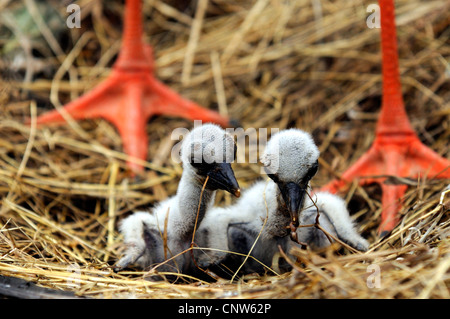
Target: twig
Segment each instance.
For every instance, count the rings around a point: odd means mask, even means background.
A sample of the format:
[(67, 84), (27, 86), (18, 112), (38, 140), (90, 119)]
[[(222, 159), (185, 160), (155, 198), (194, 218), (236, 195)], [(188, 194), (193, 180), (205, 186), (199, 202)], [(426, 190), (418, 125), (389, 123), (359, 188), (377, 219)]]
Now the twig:
[[(110, 176), (108, 184), (109, 193), (108, 204), (109, 202), (108, 209), (108, 218), (109, 216), (108, 222), (107, 229), (108, 227), (107, 247), (112, 247), (114, 240), (114, 231), (116, 215), (116, 193), (115, 186), (119, 169), (119, 166), (117, 162), (113, 162), (110, 168)], [(108, 261), (109, 257), (109, 252), (108, 250), (104, 257), (104, 262)]]
[(225, 92), (222, 73), (219, 56), (216, 50), (211, 53), (211, 62), (216, 93), (219, 113), (223, 116), (228, 117), (228, 112)]
[(208, 4), (208, 0), (199, 0), (195, 16), (192, 25), (189, 40), (187, 46), (186, 53), (183, 65), (182, 77), (181, 77), (183, 85), (188, 84), (190, 79), (194, 59), (194, 55), (199, 39), (200, 33), (202, 26), (203, 20)]

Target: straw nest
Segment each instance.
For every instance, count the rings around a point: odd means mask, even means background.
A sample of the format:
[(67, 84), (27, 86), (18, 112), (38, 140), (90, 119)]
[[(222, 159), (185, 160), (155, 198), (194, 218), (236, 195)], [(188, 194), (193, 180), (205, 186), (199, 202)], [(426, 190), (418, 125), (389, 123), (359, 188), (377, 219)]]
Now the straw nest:
[[(450, 233), (448, 180), (396, 180), (411, 185), (404, 198), (400, 223), (390, 235), (380, 241), (376, 232), (380, 217), (380, 191), (377, 186), (361, 187), (354, 185), (344, 196), (361, 232), (372, 243), (368, 253), (354, 253), (337, 245), (320, 254), (296, 249), (293, 271), (279, 276), (271, 275), (238, 277), (234, 283), (225, 280), (209, 283), (181, 279), (176, 283), (146, 281), (147, 272), (137, 271), (112, 272), (112, 266), (121, 255), (121, 238), (117, 231), (117, 223), (135, 209), (148, 207), (174, 193), (181, 173), (181, 167), (170, 159), (170, 152), (175, 142), (169, 136), (176, 127), (192, 128), (192, 123), (182, 119), (158, 117), (148, 122), (149, 154), (145, 172), (133, 179), (127, 170), (119, 136), (114, 127), (104, 120), (89, 120), (60, 125), (36, 127), (32, 122), (37, 115), (78, 97), (107, 76), (120, 47), (123, 2), (78, 1), (82, 13), (81, 29), (68, 29), (64, 23), (68, 14), (62, 1), (50, 2), (55, 11), (45, 12), (36, 0), (0, 1), (0, 13), (13, 15), (24, 8), (37, 23), (37, 32), (21, 32), (7, 18), (0, 19), (2, 30), (0, 148), (0, 275), (23, 278), (44, 287), (73, 292), (78, 296), (102, 298), (450, 298)], [(299, 127), (312, 133), (321, 151), (320, 171), (312, 186), (322, 186), (345, 169), (367, 150), (373, 140), (381, 93), (379, 30), (366, 27), (368, 1), (259, 1), (199, 0), (183, 6), (174, 1), (145, 1), (143, 9), (145, 40), (154, 46), (158, 77), (185, 97), (238, 119), (244, 128)], [(450, 51), (449, 2), (444, 0), (434, 1), (396, 0), (400, 61), (404, 97), (410, 119), (421, 140), (444, 157), (450, 157), (449, 66)], [(258, 163), (236, 163), (234, 167), (237, 178), (244, 188), (260, 177)], [(232, 198), (220, 191), (217, 205), (230, 203)], [(56, 26), (48, 27), (56, 13)], [(31, 125), (23, 124), (31, 117)]]

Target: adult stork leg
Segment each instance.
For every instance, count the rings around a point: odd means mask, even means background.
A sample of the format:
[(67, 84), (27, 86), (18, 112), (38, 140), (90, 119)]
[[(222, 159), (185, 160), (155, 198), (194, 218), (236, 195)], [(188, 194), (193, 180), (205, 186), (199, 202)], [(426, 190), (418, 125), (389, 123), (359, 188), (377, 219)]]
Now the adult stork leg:
[[(102, 83), (80, 98), (65, 105), (64, 109), (73, 119), (104, 118), (116, 126), (122, 138), (124, 151), (132, 157), (145, 160), (147, 156), (148, 140), (145, 128), (148, 119), (154, 115), (163, 115), (178, 116), (193, 120), (200, 120), (204, 122), (213, 122), (223, 126), (229, 125), (229, 119), (220, 115), (216, 112), (205, 109), (191, 101), (184, 99), (175, 92), (154, 78), (154, 61), (151, 47), (142, 42), (142, 33), (141, 0), (127, 0), (125, 10), (124, 33), (121, 51), (109, 77)], [(45, 124), (53, 122), (63, 122), (64, 118), (58, 110), (53, 110), (38, 117), (37, 124)], [(128, 165), (135, 172), (142, 171), (142, 166), (129, 161)]]
[(362, 185), (375, 182), (380, 184), (383, 193), (382, 198), (382, 220), (378, 231), (382, 235), (392, 230), (398, 222), (398, 212), (401, 206), (401, 200), (407, 188), (407, 185), (386, 184), (386, 176), (408, 177), (416, 178), (420, 175), (429, 178), (450, 178), (450, 161), (442, 157), (423, 144), (416, 135), (408, 119), (402, 96), (399, 70), (395, 20), (394, 0), (379, 0), (381, 12), (381, 37), (383, 92), (381, 109), (376, 129), (376, 135), (372, 146), (365, 154), (343, 173), (340, 179), (335, 180), (324, 186), (322, 190), (335, 193), (344, 188), (355, 178)]

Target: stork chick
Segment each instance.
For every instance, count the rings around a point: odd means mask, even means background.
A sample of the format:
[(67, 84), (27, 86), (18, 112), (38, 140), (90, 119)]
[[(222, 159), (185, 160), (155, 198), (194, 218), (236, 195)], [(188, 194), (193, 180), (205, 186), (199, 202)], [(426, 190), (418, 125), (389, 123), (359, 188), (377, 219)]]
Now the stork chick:
[[(117, 263), (116, 270), (122, 269), (131, 264), (135, 263), (144, 269), (170, 259), (170, 262), (165, 263), (159, 270), (164, 271), (175, 271), (188, 274), (193, 267), (191, 253), (180, 254), (191, 246), (195, 226), (200, 224), (208, 208), (213, 204), (216, 190), (220, 189), (225, 190), (239, 197), (240, 193), (239, 187), (230, 164), (235, 158), (236, 146), (233, 138), (218, 126), (211, 124), (206, 124), (191, 131), (183, 140), (181, 150), (181, 158), (183, 170), (176, 195), (162, 202), (154, 208), (152, 212), (137, 212), (123, 220), (120, 226), (120, 230), (124, 237), (124, 242), (127, 248), (124, 256)], [(176, 258), (171, 258), (179, 254)]]
[(289, 226), (299, 226), (299, 215), (303, 208), (310, 179), (314, 176), (318, 168), (319, 151), (310, 135), (303, 131), (296, 129), (290, 129), (278, 133), (272, 136), (261, 158), (265, 171), (272, 180), (266, 181), (259, 181), (246, 191), (241, 199), (233, 205), (225, 208), (214, 208), (208, 212), (198, 231), (199, 245), (209, 248), (203, 252), (198, 252), (198, 264), (205, 267), (224, 262), (231, 269), (237, 256), (226, 253), (229, 251), (247, 254), (261, 231), (257, 245), (253, 248), (252, 256), (269, 266), (273, 256), (278, 250), (278, 244), (286, 249), (291, 230)]

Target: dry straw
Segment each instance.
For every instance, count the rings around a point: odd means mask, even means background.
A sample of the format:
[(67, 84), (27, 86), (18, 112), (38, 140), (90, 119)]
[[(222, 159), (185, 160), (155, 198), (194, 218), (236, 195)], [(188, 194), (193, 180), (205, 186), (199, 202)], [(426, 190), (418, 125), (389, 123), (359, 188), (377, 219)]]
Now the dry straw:
[[(154, 118), (148, 124), (149, 160), (141, 163), (147, 170), (135, 179), (128, 174), (118, 132), (105, 120), (69, 121), (69, 125), (35, 127), (34, 119), (47, 109), (57, 107), (80, 95), (107, 76), (120, 46), (123, 4), (118, 2), (78, 1), (82, 8), (82, 29), (64, 29), (62, 39), (47, 25), (35, 0), (0, 2), (0, 13), (13, 13), (25, 7), (37, 22), (39, 33), (27, 36), (38, 52), (33, 58), (38, 62), (11, 68), (11, 61), (30, 44), (18, 41), (15, 50), (2, 53), (0, 87), (0, 275), (23, 278), (44, 287), (73, 292), (79, 296), (100, 298), (449, 298), (450, 272), (450, 233), (448, 180), (402, 179), (392, 177), (389, 182), (410, 184), (401, 211), (402, 221), (390, 235), (380, 241), (375, 233), (380, 220), (380, 189), (376, 186), (360, 187), (355, 184), (343, 195), (360, 230), (372, 244), (368, 253), (356, 253), (336, 245), (319, 254), (299, 249), (292, 252), (293, 271), (285, 274), (236, 276), (233, 284), (226, 280), (207, 283), (182, 275), (175, 285), (167, 281), (153, 282), (145, 279), (152, 273), (135, 270), (115, 273), (111, 269), (121, 255), (121, 238), (117, 231), (117, 223), (134, 209), (147, 207), (175, 193), (181, 172), (181, 167), (170, 160), (170, 151), (176, 142), (170, 139), (171, 130), (178, 127), (191, 127), (191, 123), (182, 119)], [(244, 128), (299, 127), (312, 133), (321, 150), (320, 172), (313, 182), (314, 187), (321, 186), (344, 170), (370, 146), (379, 109), (381, 92), (379, 30), (366, 27), (367, 1), (280, 1), (268, 0), (246, 1), (211, 0), (182, 5), (177, 2), (155, 0), (144, 4), (145, 40), (154, 45), (158, 77), (186, 97), (238, 119)], [(450, 157), (449, 61), (450, 55), (449, 1), (400, 0), (396, 2), (402, 84), (409, 117), (421, 140), (443, 156)], [(244, 188), (260, 177), (258, 164), (234, 164), (237, 179)], [(219, 191), (217, 205), (230, 203), (232, 198)], [(53, 5), (64, 19), (67, 12), (58, 0)], [(33, 81), (21, 81), (24, 72), (33, 73)], [(1, 24), (4, 34), (14, 34), (6, 24)], [(5, 48), (9, 40), (2, 37), (0, 44)], [(31, 117), (31, 125), (23, 124)]]

